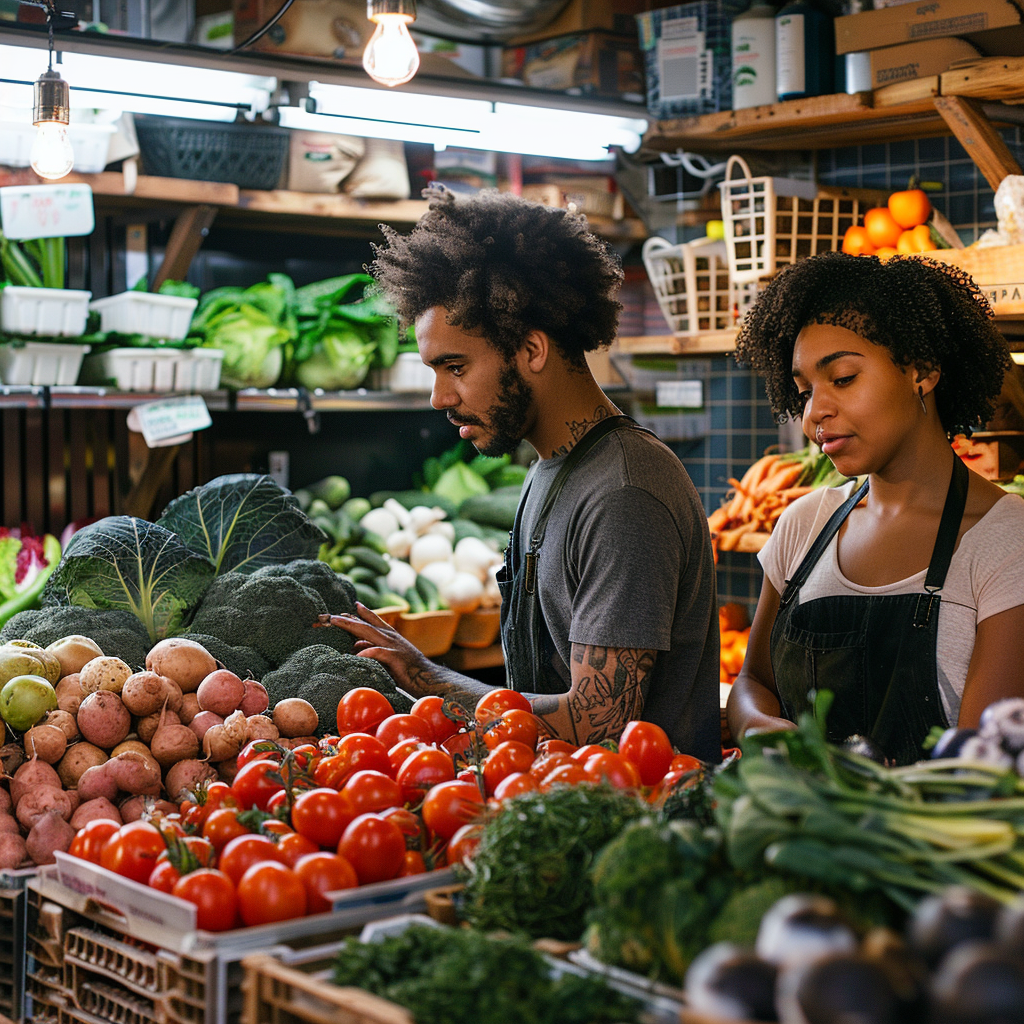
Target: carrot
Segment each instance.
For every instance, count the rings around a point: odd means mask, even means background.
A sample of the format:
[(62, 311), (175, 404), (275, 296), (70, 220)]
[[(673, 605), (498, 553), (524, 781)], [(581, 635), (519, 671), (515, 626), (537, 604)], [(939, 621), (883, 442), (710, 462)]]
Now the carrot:
[(784, 489), (778, 492), (779, 496), (791, 501), (810, 493), (814, 488), (804, 485)]
[(711, 513), (708, 519), (709, 530), (713, 533), (719, 531), (727, 525), (729, 519), (726, 508), (723, 506)]
[(747, 533), (756, 532), (757, 526), (756, 522), (751, 521), (745, 523), (738, 527), (719, 533), (717, 543), (719, 550), (723, 551), (734, 550), (738, 543), (740, 537)]
[[(747, 488), (753, 492), (756, 488), (777, 465), (781, 457), (778, 453), (765, 455), (754, 464), (745, 476), (745, 481)], [(747, 474), (750, 474), (750, 479), (746, 480)]]
[(789, 463), (776, 470), (759, 485), (755, 496), (760, 496), (770, 493), (780, 491), (794, 485), (803, 471), (803, 466), (798, 463)]

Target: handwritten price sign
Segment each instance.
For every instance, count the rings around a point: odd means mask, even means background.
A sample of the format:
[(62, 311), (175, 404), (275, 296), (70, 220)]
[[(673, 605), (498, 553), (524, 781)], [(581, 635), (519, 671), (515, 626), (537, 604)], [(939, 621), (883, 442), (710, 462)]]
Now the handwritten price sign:
[(0, 188), (0, 223), (7, 238), (16, 240), (87, 235), (92, 233), (95, 223), (92, 190), (88, 184), (67, 183), (50, 185), (10, 186)]

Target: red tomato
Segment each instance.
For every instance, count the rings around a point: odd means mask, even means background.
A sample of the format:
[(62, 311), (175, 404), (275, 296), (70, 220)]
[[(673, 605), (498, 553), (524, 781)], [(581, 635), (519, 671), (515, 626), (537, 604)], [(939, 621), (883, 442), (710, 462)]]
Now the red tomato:
[(349, 861), (355, 870), (360, 884), (382, 881), (397, 877), (403, 866), (406, 848), (405, 838), (397, 824), (377, 814), (369, 813), (356, 817), (346, 828), (338, 846), (338, 853)]
[(494, 794), (497, 786), (505, 777), (512, 773), (527, 773), (535, 758), (533, 750), (525, 744), (514, 740), (509, 740), (496, 745), (482, 762), (482, 770), (488, 794)]
[(477, 724), (485, 725), (499, 717), (505, 711), (509, 709), (518, 709), (528, 712), (532, 712), (532, 706), (527, 698), (518, 692), (507, 688), (496, 688), (486, 694), (477, 702), (474, 713)]
[(252, 761), (241, 767), (232, 784), (232, 791), (239, 805), (246, 810), (256, 807), (260, 810), (266, 810), (269, 799), (283, 788), (282, 781), (282, 766), (278, 762), (266, 759)]
[(283, 749), (275, 742), (271, 740), (252, 740), (245, 745), (237, 757), (237, 763), (240, 768), (255, 760), (271, 760), (279, 763), (283, 756)]
[(107, 841), (101, 852), (100, 863), (102, 867), (146, 885), (156, 864), (157, 856), (166, 849), (166, 842), (158, 830), (148, 822), (137, 820), (121, 826)]
[(242, 877), (237, 887), (239, 913), (244, 923), (251, 926), (300, 917), (306, 913), (307, 899), (305, 886), (295, 872), (278, 861), (264, 861), (251, 865)]
[[(212, 867), (216, 858), (216, 852), (213, 846), (209, 841), (197, 836), (186, 836), (182, 841), (186, 848), (184, 855), (187, 862), (194, 858), (199, 867)], [(174, 867), (174, 875), (170, 874), (164, 864), (173, 867), (170, 849), (166, 849), (158, 856), (154, 870), (150, 877), (148, 885), (154, 888), (161, 888), (165, 891), (170, 892), (174, 882), (181, 876), (178, 869)], [(171, 888), (164, 888), (168, 879), (171, 879)]]
[(416, 850), (407, 849), (404, 855), (402, 867), (399, 873), (398, 877), (406, 877), (425, 873), (427, 869), (423, 855), (420, 851)]
[(214, 869), (202, 868), (181, 877), (172, 889), (172, 894), (197, 906), (197, 929), (210, 931), (224, 931), (234, 927), (237, 919), (237, 899), (235, 886), (223, 872)]
[(654, 723), (641, 721), (630, 721), (624, 728), (619, 744), (619, 752), (628, 760), (635, 764), (639, 770), (643, 786), (654, 786), (664, 775), (668, 769), (674, 755), (670, 739), (663, 729)]
[[(259, 834), (282, 836), (295, 831), (286, 821), (276, 818), (264, 820), (259, 826)], [(277, 815), (286, 806), (287, 794), (282, 789), (269, 800), (266, 812)]]
[(288, 866), (294, 868), (298, 860), (308, 854), (319, 852), (320, 848), (318, 844), (297, 832), (292, 832), (281, 837), (277, 844), (277, 851), (279, 859)]
[(147, 886), (166, 893), (171, 893), (175, 885), (181, 876), (179, 870), (168, 860), (158, 860), (148, 879)]
[(537, 753), (542, 756), (547, 754), (556, 753), (561, 753), (572, 754), (578, 749), (576, 745), (556, 738), (551, 738), (540, 740), (537, 745)]
[(587, 774), (583, 766), (576, 762), (571, 762), (554, 768), (540, 780), (538, 789), (542, 792), (546, 792), (556, 785), (578, 785), (589, 781)]
[(378, 691), (368, 687), (356, 687), (344, 694), (339, 703), (337, 711), (337, 726), (339, 734), (343, 737), (347, 734), (357, 732), (372, 733), (385, 718), (395, 713), (393, 708), (385, 696)]
[(472, 744), (472, 737), (471, 733), (464, 731), (459, 731), (446, 739), (440, 744), (441, 748), (453, 756), (465, 754)]
[(445, 840), (449, 840), (460, 827), (474, 819), (483, 809), (484, 800), (479, 788), (475, 783), (465, 782), (456, 780), (441, 783), (432, 787), (424, 798), (422, 812), (424, 822), (433, 833)]
[(237, 806), (237, 802), (232, 794), (231, 787), (225, 782), (218, 780), (199, 787), (197, 793), (198, 801), (189, 805), (183, 812), (183, 822), (189, 828), (196, 831), (201, 831), (208, 817), (216, 810), (223, 806)]
[(307, 899), (307, 912), (312, 914), (328, 912), (332, 909), (331, 901), (326, 898), (326, 893), (355, 887), (359, 884), (355, 870), (349, 862), (339, 855), (326, 852), (314, 852), (301, 857), (294, 867), (294, 871), (305, 887)]
[(357, 772), (350, 777), (341, 791), (353, 813), (353, 817), (363, 813), (378, 812), (402, 803), (402, 790), (399, 783), (384, 773), (366, 770)]
[(207, 840), (219, 851), (233, 838), (249, 833), (250, 829), (238, 821), (238, 808), (224, 806), (210, 814), (203, 826), (202, 837)]
[(460, 727), (460, 723), (447, 716), (443, 711), (444, 699), (439, 696), (430, 695), (419, 698), (413, 705), (410, 713), (423, 719), (430, 724), (432, 732), (432, 742), (440, 743), (457, 732)]
[(610, 751), (592, 754), (584, 764), (584, 769), (590, 781), (596, 784), (605, 782), (618, 789), (626, 789), (639, 790), (642, 785), (640, 774), (636, 766), (621, 755)]
[(390, 775), (394, 778), (407, 757), (414, 752), (421, 749), (428, 749), (429, 745), (415, 739), (407, 739), (397, 743), (388, 750), (388, 756), (391, 767)]
[(685, 788), (697, 782), (697, 777), (690, 769), (670, 769), (651, 789), (647, 797), (648, 802), (657, 805), (664, 801), (668, 794), (680, 784)]
[(396, 780), (400, 786), (404, 802), (414, 806), (420, 803), (431, 786), (455, 779), (455, 772), (452, 757), (443, 751), (435, 748), (427, 748), (413, 752), (402, 764), (396, 776)]
[(116, 833), (121, 826), (111, 819), (94, 819), (78, 830), (68, 849), (69, 854), (91, 862), (95, 864), (100, 864), (102, 850), (108, 839)]
[(534, 761), (529, 770), (529, 774), (539, 781), (555, 768), (565, 764), (572, 764), (576, 763), (569, 754), (557, 752), (540, 756)]
[(433, 731), (430, 723), (420, 717), (409, 714), (394, 714), (383, 720), (378, 726), (374, 736), (389, 749), (402, 740), (415, 739), (428, 743), (433, 741)]
[(350, 775), (359, 770), (377, 770), (391, 775), (391, 765), (388, 755), (388, 749), (379, 739), (364, 733), (353, 733), (341, 738), (338, 744), (334, 755), (327, 756), (320, 760), (313, 770), (313, 777), (318, 786), (329, 786), (339, 790)]
[(295, 830), (319, 846), (328, 847), (336, 846), (345, 828), (355, 815), (349, 805), (346, 797), (336, 790), (324, 787), (304, 792), (297, 797), (292, 809), (292, 819)]
[(228, 876), (236, 886), (249, 867), (256, 863), (269, 860), (281, 862), (277, 844), (267, 837), (253, 834), (237, 837), (229, 842), (221, 852), (217, 867)]
[(413, 846), (418, 847), (422, 845), (422, 836), (423, 826), (420, 817), (405, 807), (391, 807), (380, 812), (380, 816), (395, 823), (405, 836), (407, 846)]
[(513, 740), (524, 744), (532, 750), (536, 747), (539, 731), (538, 719), (530, 712), (514, 708), (505, 711), (483, 735), (485, 745), (492, 750), (502, 742)]
[(450, 839), (447, 849), (448, 864), (461, 864), (473, 859), (482, 837), (483, 829), (479, 824), (469, 823), (460, 827)]
[(575, 761), (582, 764), (593, 754), (607, 752), (610, 748), (597, 744), (587, 744), (576, 749), (570, 756)]
[(538, 787), (538, 782), (530, 773), (514, 772), (501, 780), (496, 787), (493, 795), (500, 803), (522, 793), (536, 791)]
[(702, 769), (703, 763), (697, 758), (687, 754), (676, 754), (671, 759), (668, 770), (675, 771), (692, 771)]

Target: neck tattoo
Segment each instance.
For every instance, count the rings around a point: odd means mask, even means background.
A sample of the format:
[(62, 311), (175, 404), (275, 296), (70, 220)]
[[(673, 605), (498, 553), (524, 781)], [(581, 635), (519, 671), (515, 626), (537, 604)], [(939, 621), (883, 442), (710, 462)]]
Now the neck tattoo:
[(596, 424), (612, 415), (611, 411), (606, 406), (597, 406), (591, 418), (578, 421), (574, 420), (566, 421), (566, 425), (571, 435), (571, 443), (565, 444), (552, 451), (552, 457), (564, 456), (569, 453), (578, 441)]

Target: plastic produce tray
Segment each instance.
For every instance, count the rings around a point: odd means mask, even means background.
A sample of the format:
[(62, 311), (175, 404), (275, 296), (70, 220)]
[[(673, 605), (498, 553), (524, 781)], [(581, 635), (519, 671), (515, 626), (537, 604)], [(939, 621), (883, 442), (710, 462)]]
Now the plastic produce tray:
[(10, 385), (73, 386), (77, 382), (84, 356), (91, 350), (89, 345), (26, 341), (0, 344), (0, 382)]
[(91, 292), (81, 290), (42, 288), (8, 285), (0, 292), (0, 328), (9, 334), (24, 335), (40, 335), (48, 337), (72, 337), (82, 335), (85, 329)]
[(116, 295), (91, 301), (89, 308), (100, 313), (102, 331), (144, 335), (149, 337), (180, 341), (186, 337), (198, 299), (138, 291), (128, 291)]
[(119, 390), (147, 392), (194, 391), (208, 391), (218, 389), (223, 352), (215, 349), (137, 348), (125, 347), (113, 349), (87, 357), (81, 370), (82, 382), (99, 384), (112, 381)]

